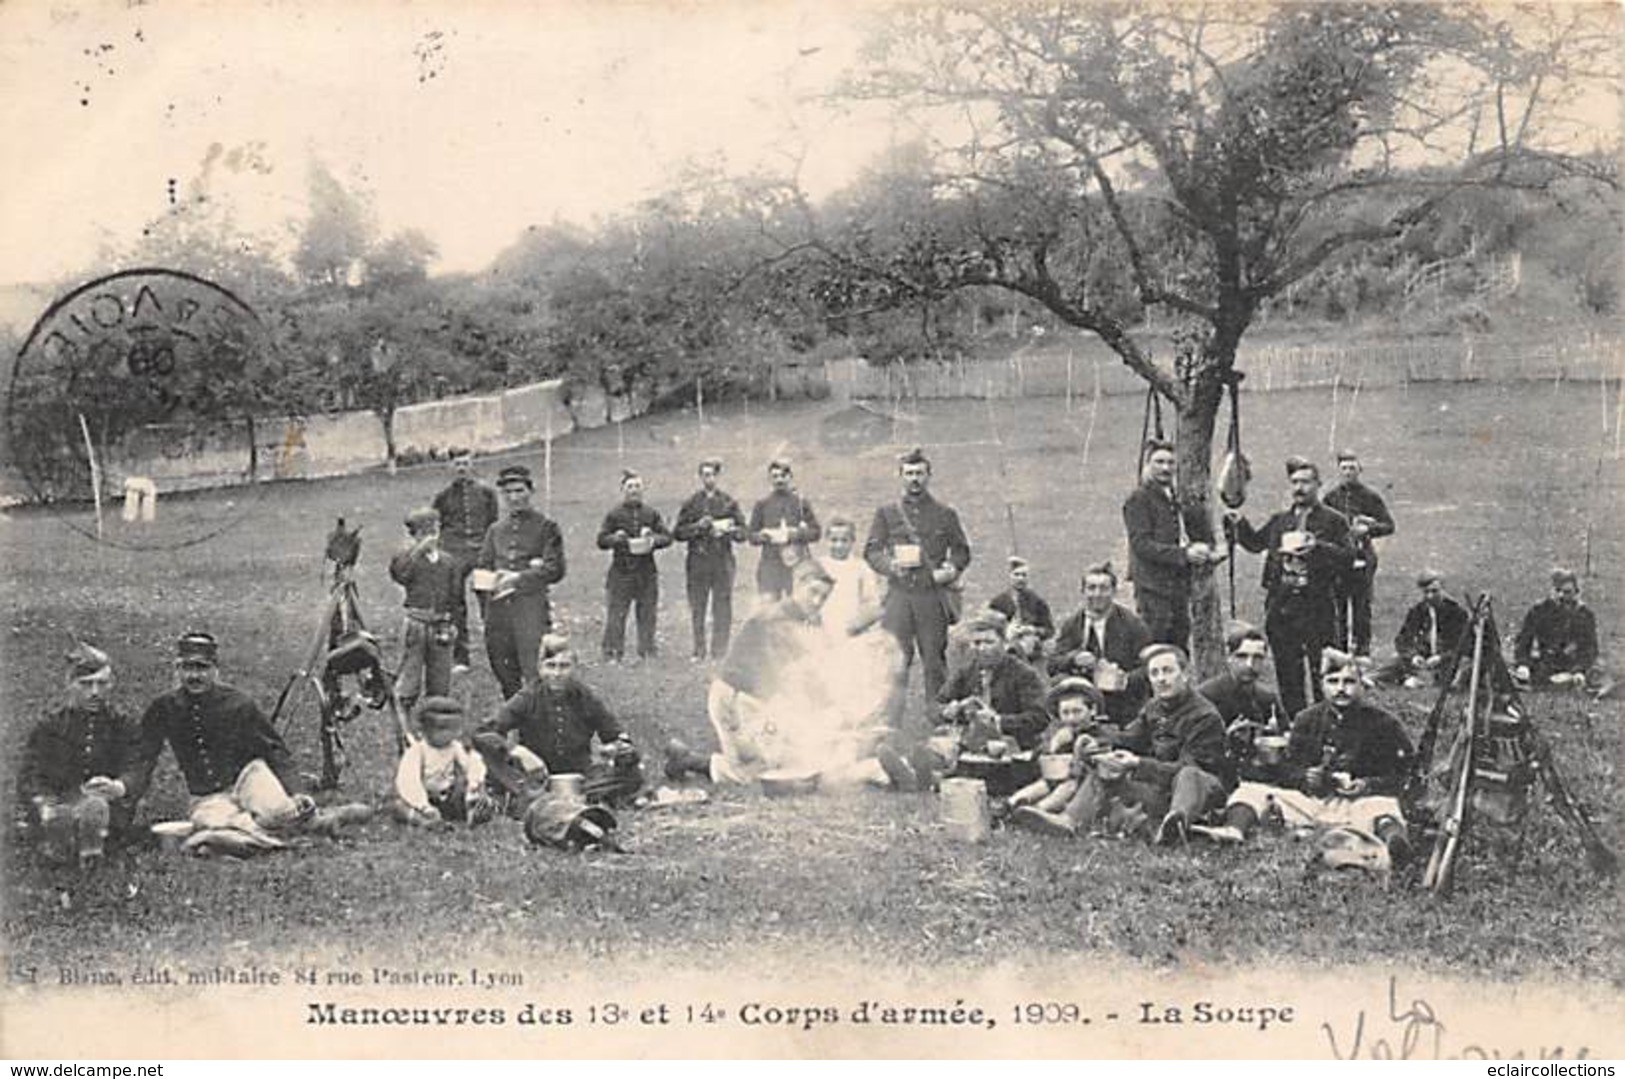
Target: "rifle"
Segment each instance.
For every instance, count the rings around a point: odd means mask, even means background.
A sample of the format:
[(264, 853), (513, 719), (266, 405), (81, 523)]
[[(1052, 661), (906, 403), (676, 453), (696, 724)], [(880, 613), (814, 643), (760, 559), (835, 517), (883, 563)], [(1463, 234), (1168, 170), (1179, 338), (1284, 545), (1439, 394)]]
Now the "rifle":
[(1481, 595), (1472, 603), (1469, 621), (1464, 625), (1452, 647), (1448, 664), (1440, 669), (1438, 689), (1433, 706), (1430, 710), (1412, 767), (1404, 788), (1404, 802), (1412, 805), (1420, 801), (1426, 784), (1445, 709), (1453, 690), (1462, 657), (1483, 614), (1487, 595)]
[[(1482, 599), (1475, 607), (1475, 615), (1470, 624), (1474, 633), (1473, 659), (1468, 699), (1462, 730), (1458, 733), (1452, 756), (1459, 758), (1446, 817), (1441, 823), (1432, 853), (1423, 876), (1423, 886), (1440, 894), (1447, 894), (1452, 888), (1454, 867), (1469, 825), (1476, 765), (1475, 755), (1480, 737), (1478, 716), (1485, 636)], [(1487, 726), (1489, 707), (1485, 701), (1484, 718)]]

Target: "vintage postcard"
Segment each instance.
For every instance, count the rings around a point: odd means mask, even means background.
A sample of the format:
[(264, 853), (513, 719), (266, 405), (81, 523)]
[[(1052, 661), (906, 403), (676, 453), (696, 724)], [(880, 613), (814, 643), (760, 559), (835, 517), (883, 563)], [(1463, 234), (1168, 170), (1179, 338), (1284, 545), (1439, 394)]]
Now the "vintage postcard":
[(1621, 324), (1617, 5), (753, 2), (26, 0), (0, 7), (0, 132), (14, 152), (0, 207), (3, 792), (7, 802), (0, 1051), (11, 1057), (611, 1057), (1554, 1059), (1621, 1057), (1618, 886), (1625, 324)]

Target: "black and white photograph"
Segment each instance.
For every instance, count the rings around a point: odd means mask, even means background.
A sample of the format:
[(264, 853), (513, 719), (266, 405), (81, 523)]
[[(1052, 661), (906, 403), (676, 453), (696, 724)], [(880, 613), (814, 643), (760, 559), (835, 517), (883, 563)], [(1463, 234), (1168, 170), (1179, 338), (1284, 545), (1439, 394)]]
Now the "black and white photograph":
[(0, 795), (9, 809), (0, 861), (0, 1054), (15, 1059), (919, 1058), (1572, 1060), (1624, 1057), (1619, 881), (1625, 606), (1625, 204), (1621, 195), (1623, 10), (1614, 2), (1124, 0), (484, 0), (18, 0), (0, 5), (0, 388)]

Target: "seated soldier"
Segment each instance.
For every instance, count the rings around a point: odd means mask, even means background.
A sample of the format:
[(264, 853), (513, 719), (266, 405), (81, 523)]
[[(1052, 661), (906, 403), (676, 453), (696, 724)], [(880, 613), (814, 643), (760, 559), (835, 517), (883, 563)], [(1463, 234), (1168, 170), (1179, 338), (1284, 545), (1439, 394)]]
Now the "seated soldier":
[(1045, 707), (1047, 688), (1041, 675), (1006, 649), (1004, 616), (994, 611), (984, 611), (964, 623), (969, 659), (954, 669), (937, 694), (939, 737), (951, 738), (957, 748), (947, 753), (917, 746), (905, 755), (892, 747), (884, 747), (876, 754), (894, 788), (907, 792), (929, 786), (932, 772), (951, 773), (959, 751), (993, 755), (989, 743), (1003, 743), (1006, 750), (1028, 750), (1037, 748), (1049, 719)]
[(1005, 616), (1009, 627), (1008, 636), (1016, 636), (1024, 632), (1017, 627), (1030, 627), (1041, 643), (1055, 637), (1056, 629), (1049, 604), (1030, 586), (1030, 565), (1024, 558), (1013, 555), (1008, 558), (1010, 588), (989, 600), (987, 606)]
[(286, 844), (273, 833), (301, 827), (308, 831), (329, 832), (347, 824), (364, 822), (372, 813), (364, 803), (318, 809), (309, 794), (289, 792), (297, 783), (291, 755), (280, 736), (254, 701), (242, 692), (219, 681), (217, 640), (210, 634), (195, 631), (179, 638), (175, 663), (178, 687), (155, 698), (142, 716), (137, 744), (123, 780), (132, 807), (148, 789), (164, 746), (169, 745), (193, 799), (188, 816), (195, 829), (183, 848), (195, 852), (217, 850), (237, 855), (281, 848)]
[(1515, 680), (1534, 687), (1565, 686), (1590, 689), (1599, 697), (1613, 688), (1598, 662), (1599, 649), (1595, 615), (1579, 598), (1580, 591), (1577, 576), (1570, 570), (1560, 568), (1551, 571), (1552, 595), (1534, 606), (1526, 615), (1514, 643)]
[(1133, 724), (1123, 731), (1103, 730), (1098, 739), (1116, 751), (1093, 756), (1093, 764), (1076, 793), (1059, 814), (1034, 807), (1021, 807), (1011, 821), (1045, 833), (1071, 836), (1095, 826), (1104, 813), (1135, 807), (1147, 820), (1160, 819), (1154, 841), (1161, 844), (1184, 838), (1191, 828), (1221, 808), (1234, 781), (1226, 753), (1225, 727), (1215, 707), (1190, 686), (1189, 660), (1181, 647), (1157, 643), (1145, 649), (1144, 658), (1152, 695)]
[(1363, 701), (1364, 685), (1355, 657), (1327, 648), (1321, 660), (1323, 701), (1306, 708), (1293, 721), (1286, 758), (1269, 782), (1242, 782), (1230, 797), (1223, 827), (1202, 830), (1217, 841), (1241, 842), (1265, 815), (1275, 816), (1286, 825), (1356, 829), (1384, 841), (1396, 865), (1409, 854), (1406, 824), (1397, 798), (1409, 774), (1413, 745), (1395, 716)]
[[(1260, 680), (1268, 659), (1267, 637), (1258, 627), (1237, 622), (1226, 636), (1227, 670), (1199, 685), (1197, 691), (1214, 705), (1225, 723), (1230, 758), (1245, 775), (1260, 748), (1255, 744), (1260, 737), (1282, 738), (1288, 720), (1275, 692)], [(1279, 747), (1266, 743), (1265, 752), (1273, 752)]]
[(421, 737), (412, 740), (398, 763), (395, 782), (394, 816), (405, 824), (428, 826), (465, 822), (473, 825), (487, 822), (493, 814), (493, 807), (486, 790), (486, 769), (482, 756), (467, 749), (461, 739), (466, 715), (461, 704), (453, 698), (433, 696), (424, 699), (414, 718)]
[[(852, 702), (844, 692), (832, 692), (830, 636), (819, 619), (834, 582), (820, 561), (806, 557), (790, 570), (790, 594), (758, 609), (743, 624), (710, 687), (706, 706), (719, 745), (716, 753), (704, 754), (675, 739), (666, 746), (666, 776), (674, 781), (693, 773), (719, 783), (751, 784), (768, 772), (789, 769), (820, 772), (826, 780), (853, 779), (866, 781), (881, 779), (870, 754), (870, 741), (854, 730), (854, 717), (845, 713)], [(877, 689), (883, 696), (888, 685), (883, 682)], [(860, 707), (873, 708), (870, 700)]]
[[(494, 798), (515, 818), (522, 818), (530, 803), (543, 792), (550, 775), (580, 774), (591, 799), (611, 802), (634, 797), (642, 785), (639, 754), (616, 718), (591, 689), (575, 677), (576, 656), (567, 638), (554, 634), (544, 635), (539, 651), (538, 680), (520, 690), (477, 728), (472, 742), (485, 761)], [(595, 740), (605, 759), (601, 762), (595, 754)]]
[(49, 711), (27, 738), (17, 789), (27, 835), (37, 841), (47, 860), (89, 868), (103, 856), (108, 834), (127, 827), (130, 814), (125, 785), (117, 778), (126, 768), (135, 735), (135, 724), (108, 699), (115, 679), (108, 655), (87, 644), (78, 644), (67, 655), (66, 701)]
[(1395, 656), (1376, 671), (1375, 681), (1385, 684), (1402, 684), (1407, 688), (1419, 688), (1436, 684), (1442, 673), (1456, 667), (1455, 651), (1470, 620), (1469, 612), (1445, 593), (1443, 576), (1435, 570), (1424, 570), (1415, 578), (1422, 598), (1409, 609), (1395, 638)]
[(1123, 727), (1134, 720), (1148, 693), (1141, 654), (1151, 642), (1150, 631), (1138, 615), (1114, 601), (1118, 583), (1116, 573), (1108, 562), (1086, 568), (1082, 578), (1083, 605), (1060, 628), (1048, 666), (1051, 678), (1077, 674), (1090, 679), (1104, 695), (1106, 721)]
[(1095, 736), (1099, 730), (1097, 719), (1103, 707), (1102, 694), (1086, 679), (1068, 676), (1051, 685), (1047, 698), (1048, 710), (1054, 720), (1042, 739), (1041, 752), (1046, 755), (1070, 755), (1072, 760), (1067, 779), (1057, 781), (1041, 778), (1013, 793), (1008, 800), (1011, 809), (1030, 804), (1049, 812), (1059, 812), (1071, 800), (1094, 755), (1103, 748)]

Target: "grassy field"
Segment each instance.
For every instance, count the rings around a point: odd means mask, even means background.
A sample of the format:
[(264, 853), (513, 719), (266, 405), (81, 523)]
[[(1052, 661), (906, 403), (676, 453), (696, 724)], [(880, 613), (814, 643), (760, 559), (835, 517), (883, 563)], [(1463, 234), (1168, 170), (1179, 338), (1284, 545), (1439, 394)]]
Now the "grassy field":
[[(1278, 961), (1333, 965), (1383, 960), (1469, 975), (1622, 980), (1615, 890), (1586, 876), (1575, 843), (1548, 811), (1535, 812), (1520, 863), (1500, 844), (1474, 843), (1457, 896), (1441, 902), (1404, 887), (1305, 879), (1305, 848), (1289, 839), (1263, 840), (1247, 850), (1157, 850), (1101, 841), (1066, 843), (1004, 831), (983, 847), (957, 846), (942, 833), (932, 797), (874, 793), (786, 802), (726, 791), (710, 804), (628, 815), (629, 857), (528, 853), (516, 826), (503, 821), (482, 832), (411, 836), (381, 819), (345, 839), (246, 864), (191, 861), (136, 851), (86, 881), (42, 869), (16, 849), (7, 852), (4, 936), (16, 962), (65, 963), (113, 954), (197, 959), (380, 949), (406, 954), (454, 932), (468, 951), (522, 948), (527, 956), (696, 957), (713, 949), (794, 946), (861, 957), (865, 964), (966, 962), (1058, 952), (1126, 958), (1153, 966)], [(1059, 610), (1075, 607), (1079, 567), (1104, 555), (1122, 561), (1120, 504), (1131, 483), (1140, 401), (1111, 397), (1068, 414), (1060, 400), (932, 402), (896, 421), (829, 403), (795, 405), (667, 415), (573, 436), (554, 447), (551, 510), (564, 527), (570, 567), (556, 603), (589, 661), (597, 655), (606, 560), (592, 542), (624, 462), (646, 473), (652, 502), (670, 519), (690, 489), (695, 460), (715, 451), (728, 461), (723, 483), (747, 504), (765, 490), (764, 462), (775, 451), (793, 455), (800, 485), (823, 520), (845, 512), (865, 529), (876, 505), (895, 496), (895, 442), (931, 448), (937, 494), (960, 509), (977, 553), (967, 590), (972, 603), (1003, 587), (1003, 557), (1014, 545), (1033, 562), (1035, 584)], [(60, 693), (60, 653), (78, 635), (114, 654), (121, 702), (134, 712), (168, 684), (171, 640), (184, 629), (208, 629), (223, 640), (223, 675), (269, 707), (307, 645), (322, 596), (321, 540), (337, 515), (365, 524), (361, 593), (372, 624), (393, 629), (398, 597), (384, 570), (404, 514), (450, 478), (431, 468), (266, 489), (243, 526), (178, 552), (131, 551), (93, 543), (45, 513), (0, 518), (0, 550), (9, 584), (0, 739), (12, 761), (31, 722)], [(1585, 592), (1603, 628), (1605, 654), (1617, 662), (1625, 576), (1621, 555), (1621, 473), (1596, 386), (1420, 386), (1338, 400), (1338, 441), (1359, 449), (1400, 526), (1384, 549), (1376, 612), (1377, 637), (1389, 641), (1423, 565), (1445, 570), (1453, 593), (1491, 589), (1507, 623), (1544, 594), (1551, 564), (1591, 561)], [(690, 666), (680, 553), (664, 555), (659, 661), (584, 671), (649, 751), (673, 734), (707, 745), (703, 669)], [(1534, 708), (1572, 785), (1617, 839), (1621, 705), (1541, 697)], [(1258, 520), (1286, 496), (1279, 461), (1297, 451), (1330, 462), (1331, 395), (1304, 391), (1248, 399), (1248, 448), (1260, 468), (1250, 504)], [(376, 719), (352, 731), (347, 795), (381, 802), (389, 781), (389, 735)], [(157, 820), (181, 812), (185, 793), (168, 758), (142, 815)], [(461, 689), (479, 713), (496, 704), (494, 683), (481, 661)], [(1243, 616), (1259, 617), (1258, 560), (1243, 555), (1239, 580)], [(1424, 695), (1393, 692), (1383, 698), (1419, 727)], [(185, 508), (196, 522), (233, 513), (214, 495)], [(311, 732), (295, 732), (295, 753), (314, 768)], [(749, 594), (755, 555), (742, 564), (740, 598)], [(516, 455), (541, 474), (541, 452)]]

